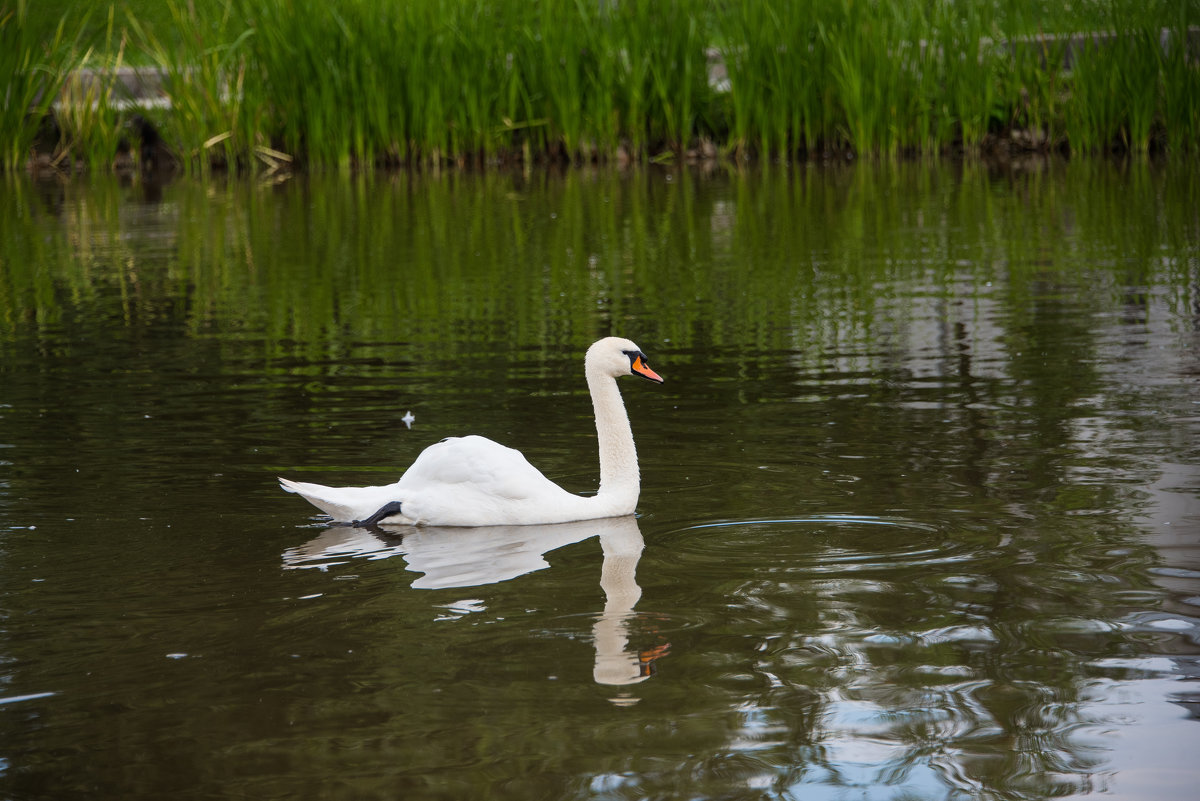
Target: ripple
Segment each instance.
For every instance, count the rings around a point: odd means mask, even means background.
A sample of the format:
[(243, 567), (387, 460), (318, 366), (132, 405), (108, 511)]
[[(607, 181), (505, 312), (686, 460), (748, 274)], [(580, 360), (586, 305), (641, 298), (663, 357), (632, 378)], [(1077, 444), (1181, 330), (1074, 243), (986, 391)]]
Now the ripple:
[(1144, 611), (1131, 614), (1124, 619), (1123, 628), (1140, 633), (1159, 634), (1188, 635), (1189, 639), (1200, 639), (1200, 618), (1188, 617), (1156, 611)]
[(1172, 658), (1164, 656), (1151, 656), (1149, 657), (1112, 657), (1096, 659), (1088, 664), (1099, 674), (1121, 679), (1140, 678), (1160, 678), (1178, 674), (1178, 665)]
[(938, 528), (928, 523), (923, 523), (905, 518), (842, 514), (828, 514), (789, 518), (754, 518), (742, 520), (716, 521), (688, 526), (678, 530), (682, 531), (739, 526), (767, 526), (779, 524), (856, 524), (905, 528), (936, 532)]
[(1200, 579), (1200, 571), (1185, 568), (1173, 567), (1151, 567), (1147, 572), (1154, 575), (1172, 578)]
[(985, 626), (956, 625), (937, 628), (921, 632), (917, 636), (919, 641), (925, 644), (962, 643), (991, 643), (997, 640), (995, 633)]
[(842, 514), (797, 517), (726, 520), (702, 522), (676, 528), (654, 538), (684, 560), (763, 563), (764, 549), (769, 549), (772, 560), (768, 569), (782, 568), (790, 572), (798, 571), (817, 575), (957, 563), (982, 558), (990, 554), (990, 550), (953, 540), (935, 525), (906, 518)]
[[(741, 467), (737, 465), (705, 465), (704, 469), (699, 469), (695, 466), (672, 463), (654, 465), (652, 476), (645, 480), (644, 492), (652, 491), (662, 493), (689, 493), (727, 486), (736, 482), (741, 474)], [(648, 477), (651, 471), (646, 470)]]

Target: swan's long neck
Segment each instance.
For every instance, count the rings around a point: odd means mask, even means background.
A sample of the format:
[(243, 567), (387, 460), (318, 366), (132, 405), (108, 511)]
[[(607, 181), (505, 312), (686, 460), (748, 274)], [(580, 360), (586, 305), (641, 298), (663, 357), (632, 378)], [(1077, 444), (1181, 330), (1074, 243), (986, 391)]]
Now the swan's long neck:
[(588, 371), (587, 380), (593, 403), (599, 446), (600, 484), (597, 497), (628, 508), (619, 513), (631, 513), (636, 504), (640, 489), (640, 479), (635, 445), (627, 413), (618, 388), (616, 379), (611, 376)]

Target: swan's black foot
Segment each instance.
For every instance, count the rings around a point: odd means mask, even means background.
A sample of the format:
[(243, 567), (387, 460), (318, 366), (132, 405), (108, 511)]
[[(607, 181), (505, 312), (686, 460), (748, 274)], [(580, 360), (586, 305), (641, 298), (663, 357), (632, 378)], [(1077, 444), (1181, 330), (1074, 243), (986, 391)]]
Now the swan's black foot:
[(398, 501), (393, 501), (385, 504), (368, 518), (352, 521), (351, 525), (360, 528), (367, 528), (376, 527), (380, 521), (385, 519), (393, 515), (400, 513), (402, 504)]

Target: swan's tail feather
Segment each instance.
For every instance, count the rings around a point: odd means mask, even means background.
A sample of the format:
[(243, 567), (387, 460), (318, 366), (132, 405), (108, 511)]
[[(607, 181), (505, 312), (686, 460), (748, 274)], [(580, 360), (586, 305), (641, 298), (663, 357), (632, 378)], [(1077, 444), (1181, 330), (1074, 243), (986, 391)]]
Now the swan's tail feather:
[(322, 485), (303, 482), (298, 482), (279, 477), (279, 482), (282, 488), (286, 491), (298, 494), (306, 500), (332, 517), (336, 522), (347, 522), (356, 518), (356, 508), (346, 504), (344, 500), (334, 497), (340, 490)]
[(400, 505), (396, 485), (357, 487), (332, 487), (310, 483), (294, 481), (280, 477), (278, 481), (284, 490), (298, 494), (315, 506), (331, 516), (337, 522), (346, 523), (370, 518), (377, 522), (384, 517), (371, 518), (386, 506), (392, 510), (386, 517), (398, 515)]

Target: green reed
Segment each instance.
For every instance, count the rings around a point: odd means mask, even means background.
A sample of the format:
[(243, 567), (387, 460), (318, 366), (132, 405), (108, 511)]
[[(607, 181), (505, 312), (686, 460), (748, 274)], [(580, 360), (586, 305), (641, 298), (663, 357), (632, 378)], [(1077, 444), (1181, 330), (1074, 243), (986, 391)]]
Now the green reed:
[[(1157, 86), (1152, 53), (1148, 54), (1136, 43), (1122, 38), (1109, 42), (1090, 41), (1084, 45), (1071, 72), (1070, 98), (1065, 111), (1066, 130), (1072, 149), (1084, 152), (1099, 151), (1119, 142), (1127, 148), (1136, 152), (1145, 152), (1148, 147), (1150, 114), (1153, 110)], [(1125, 33), (1142, 39), (1142, 32)], [(1122, 55), (1126, 59), (1133, 55), (1133, 61), (1117, 61)]]
[(246, 43), (255, 33), (234, 22), (231, 0), (219, 0), (221, 6), (210, 8), (210, 15), (201, 15), (194, 4), (185, 0), (167, 0), (166, 4), (178, 39), (165, 39), (130, 15), (129, 23), (143, 51), (163, 73), (163, 91), (170, 102), (170, 112), (162, 115), (163, 135), (176, 151), (184, 170), (205, 172), (214, 166), (235, 167), (249, 163), (256, 146), (264, 145), (260, 128), (264, 108), (256, 91), (257, 85), (246, 77), (251, 65), (247, 57)]
[(521, 87), (501, 49), (516, 35), (487, 4), (429, 2), (398, 5), (375, 0), (297, 8), (296, 4), (268, 0), (260, 3), (242, 3), (240, 7), (255, 36), (250, 43), (260, 88), (271, 114), (265, 128), (282, 149), (302, 155), (311, 162), (347, 167), (353, 164), (396, 163), (495, 151), (497, 129), (515, 129), (524, 123)]
[(1000, 60), (998, 94), (1002, 101), (1003, 124), (1008, 128), (1022, 133), (1024, 146), (1044, 150), (1058, 149), (1065, 140), (1063, 109), (1067, 97), (1065, 87), (1068, 78), (1064, 66), (1067, 44), (1065, 40), (1027, 38), (1018, 42), (1009, 44), (1004, 58)]
[[(554, 0), (353, 0), (332, 4), (306, 0), (167, 0), (150, 25), (129, 2), (124, 17), (109, 10), (106, 39), (86, 56), (102, 68), (124, 60), (158, 65), (173, 108), (160, 116), (165, 137), (188, 169), (276, 167), (291, 157), (310, 166), (352, 167), (675, 158), (708, 139), (740, 158), (769, 158), (834, 152), (883, 157), (981, 150), (1016, 131), (1026, 146), (1053, 148), (1066, 141), (1077, 151), (1195, 149), (1200, 141), (1200, 55), (1187, 29), (1200, 24), (1200, 0), (1117, 0), (1070, 6), (1027, 0), (964, 3), (953, 0), (767, 0), (729, 4), (715, 0)], [(62, 24), (53, 43), (26, 31), (24, 3), (0, 17), (9, 86), (1, 124), (7, 169), (21, 163), (46, 102), (80, 58)], [(102, 86), (90, 100), (69, 86), (67, 97), (81, 114), (72, 124), (94, 132), (115, 121)], [(68, 141), (80, 160), (101, 165), (111, 143), (95, 133)], [(709, 82), (707, 51), (719, 50), (728, 76), (722, 85)], [(1081, 46), (1038, 33), (1103, 32), (1094, 45)]]
[(116, 33), (114, 8), (109, 6), (103, 41), (98, 46), (90, 48), (76, 61), (76, 69), (66, 74), (60, 88), (55, 116), (60, 132), (62, 149), (84, 165), (103, 165), (112, 161), (124, 139), (124, 116), (117, 103), (117, 74), (124, 64), (126, 37)]
[(722, 21), (727, 44), (724, 51), (731, 87), (730, 139), (734, 148), (753, 146), (765, 153), (788, 153), (803, 149), (849, 149), (864, 155), (941, 151), (954, 142), (977, 147), (996, 120), (1001, 103), (998, 94), (1001, 54), (993, 44), (997, 26), (990, 9), (938, 0), (922, 4), (903, 5), (885, 2), (822, 2), (769, 0), (729, 7)]
[(675, 24), (651, 24), (662, 5), (636, 0), (621, 4), (493, 2), (426, 0), (399, 5), (378, 0), (363, 0), (331, 7), (268, 1), (239, 5), (255, 35), (250, 45), (268, 103), (276, 111), (272, 130), (285, 150), (303, 150), (313, 162), (343, 165), (399, 161), (440, 163), (445, 160), (488, 160), (532, 151), (570, 159), (611, 158), (625, 141), (637, 152), (647, 146), (682, 150), (691, 141), (708, 100), (705, 54), (707, 26), (695, 0), (675, 0), (668, 16)]
[(954, 135), (966, 148), (979, 148), (991, 129), (1000, 109), (997, 94), (1001, 72), (1001, 54), (996, 43), (1000, 35), (988, 6), (969, 3), (938, 2), (933, 4), (931, 27), (940, 61), (937, 84), (926, 82), (922, 87), (920, 102), (925, 107), (944, 105), (943, 127), (939, 129), (938, 144), (946, 144)]
[(763, 154), (792, 154), (802, 147), (810, 151), (831, 137), (833, 121), (833, 93), (826, 91), (829, 74), (826, 49), (821, 41), (822, 23), (819, 13), (822, 7), (818, 2), (788, 7), (769, 2), (732, 5), (722, 24), (725, 41), (722, 53), (729, 80), (729, 146), (736, 150), (756, 149)]
[(0, 126), (0, 169), (11, 170), (19, 168), (26, 163), (44, 127), (50, 108), (74, 62), (71, 54), (78, 37), (79, 28), (70, 26), (67, 16), (61, 17), (48, 37), (28, 24), (29, 9), (26, 0), (19, 0), (13, 8), (6, 2), (0, 6)]
[(1200, 69), (1196, 68), (1200, 61), (1200, 49), (1187, 36), (1187, 20), (1173, 27), (1163, 59), (1160, 79), (1161, 123), (1169, 146), (1184, 150), (1195, 151), (1200, 148)]
[(1105, 33), (1083, 42), (1070, 73), (1068, 95), (1063, 114), (1067, 137), (1073, 150), (1092, 152), (1112, 149), (1144, 154), (1157, 142), (1161, 145), (1181, 150), (1193, 150), (1200, 145), (1196, 124), (1200, 111), (1200, 48), (1193, 30), (1200, 21), (1200, 5), (1192, 0), (1178, 4), (1169, 0), (1114, 0), (1104, 7), (1095, 27)]

